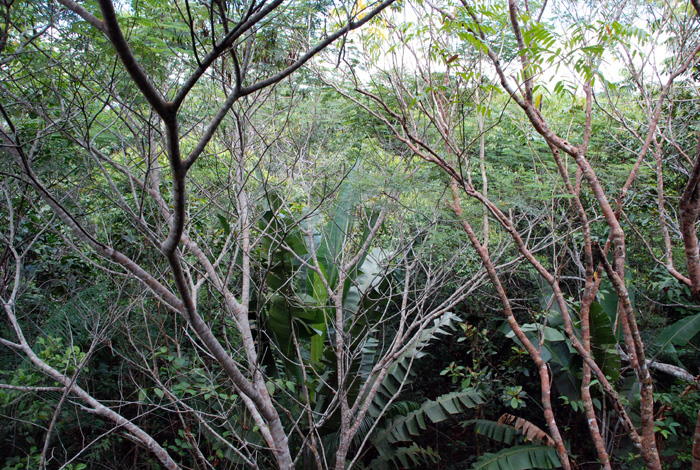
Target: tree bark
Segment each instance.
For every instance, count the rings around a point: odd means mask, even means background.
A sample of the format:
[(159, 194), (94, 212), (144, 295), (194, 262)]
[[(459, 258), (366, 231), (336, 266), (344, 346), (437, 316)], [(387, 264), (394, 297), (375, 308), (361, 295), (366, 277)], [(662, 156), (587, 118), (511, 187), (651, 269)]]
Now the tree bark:
[(692, 470), (700, 470), (700, 410), (698, 413), (698, 417), (694, 433), (693, 445), (692, 450)]
[(691, 290), (696, 299), (700, 299), (700, 257), (696, 225), (700, 211), (700, 135), (699, 133), (695, 157), (695, 162), (688, 181), (679, 202), (681, 222), (681, 228), (689, 278), (692, 284)]

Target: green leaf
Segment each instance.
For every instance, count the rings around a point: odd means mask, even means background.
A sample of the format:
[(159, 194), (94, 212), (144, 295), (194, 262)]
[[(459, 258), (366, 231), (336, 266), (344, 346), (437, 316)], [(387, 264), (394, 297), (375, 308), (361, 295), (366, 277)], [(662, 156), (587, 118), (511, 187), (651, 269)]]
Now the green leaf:
[[(375, 398), (370, 407), (370, 415), (376, 417), (381, 413), (381, 409), (386, 400), (393, 397), (394, 393), (388, 389), (393, 386), (392, 380), (406, 384), (410, 379), (406, 376), (411, 369), (412, 362), (423, 354), (422, 350), (432, 341), (442, 335), (448, 334), (446, 329), (455, 330), (454, 322), (462, 321), (457, 316), (450, 312), (448, 312), (434, 320), (433, 326), (422, 331), (412, 344), (407, 347), (405, 351), (392, 368), (387, 376), (382, 383)], [(469, 406), (466, 402), (464, 406)]]
[(662, 330), (653, 343), (659, 347), (662, 352), (671, 352), (671, 346), (686, 346), (690, 340), (700, 332), (700, 313), (692, 316), (686, 317), (669, 326)]
[(611, 378), (613, 382), (618, 382), (620, 374), (620, 355), (614, 347), (617, 341), (616, 340), (611, 322), (609, 316), (598, 302), (591, 303), (589, 319), (591, 343), (593, 356), (596, 362), (607, 376)]
[(342, 253), (346, 245), (353, 221), (353, 213), (355, 204), (359, 201), (360, 194), (356, 187), (355, 183), (361, 163), (359, 159), (350, 172), (339, 193), (336, 202), (335, 210), (324, 231), (321, 244), (318, 248), (317, 258), (324, 264), (327, 271), (325, 275), (329, 286), (334, 289), (338, 278), (338, 270), (342, 257)]
[(227, 236), (231, 233), (231, 228), (226, 217), (222, 214), (218, 214), (216, 215), (221, 226), (226, 236), (227, 234)]
[(440, 460), (439, 453), (429, 447), (423, 448), (414, 443), (407, 447), (399, 447), (381, 446), (377, 448), (379, 456), (372, 461), (367, 468), (367, 470), (374, 469), (387, 468), (387, 463), (393, 463), (397, 468), (401, 467), (406, 468), (414, 468), (437, 462)]
[(419, 435), (419, 429), (426, 429), (424, 417), (427, 416), (434, 424), (446, 420), (448, 416), (463, 412), (465, 408), (472, 408), (484, 403), (484, 399), (480, 393), (473, 389), (468, 389), (443, 395), (434, 400), (428, 401), (422, 405), (419, 409), (408, 413), (404, 416), (395, 419), (374, 439), (385, 437), (389, 443), (412, 440), (412, 436)]
[(546, 446), (528, 445), (521, 445), (508, 448), (496, 453), (487, 453), (481, 456), (472, 467), (472, 470), (517, 470), (548, 469), (561, 467), (561, 463), (555, 449)]
[(485, 435), (489, 438), (505, 444), (512, 444), (520, 434), (514, 427), (507, 424), (499, 424), (498, 422), (490, 420), (471, 420), (460, 423), (464, 426), (467, 426), (471, 424), (475, 424), (475, 431), (479, 434)]
[[(620, 341), (622, 337), (622, 323), (617, 321), (618, 296), (610, 281), (605, 277), (601, 282), (601, 286), (599, 291), (600, 305), (609, 317), (612, 324), (618, 326), (614, 332), (617, 341)], [(629, 296), (632, 306), (636, 311), (635, 302), (635, 298), (634, 291), (629, 290)], [(630, 270), (626, 270), (625, 276), (626, 280), (630, 280)]]

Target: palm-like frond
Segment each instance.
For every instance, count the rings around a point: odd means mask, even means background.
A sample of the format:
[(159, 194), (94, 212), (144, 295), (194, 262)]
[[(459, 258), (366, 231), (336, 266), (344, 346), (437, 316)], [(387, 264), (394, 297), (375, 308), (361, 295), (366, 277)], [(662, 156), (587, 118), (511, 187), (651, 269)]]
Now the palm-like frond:
[(481, 456), (472, 467), (472, 470), (517, 470), (548, 469), (561, 467), (561, 463), (555, 449), (546, 446), (530, 445), (521, 445), (507, 448), (495, 453), (487, 453)]

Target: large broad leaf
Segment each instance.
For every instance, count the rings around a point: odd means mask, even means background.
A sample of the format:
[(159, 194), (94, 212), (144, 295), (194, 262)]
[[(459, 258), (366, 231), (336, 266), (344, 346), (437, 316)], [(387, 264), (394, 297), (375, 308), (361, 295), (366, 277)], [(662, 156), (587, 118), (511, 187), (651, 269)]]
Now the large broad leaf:
[(376, 289), (385, 277), (386, 272), (383, 261), (387, 259), (389, 255), (383, 250), (379, 248), (375, 248), (364, 255), (354, 270), (353, 275), (348, 279), (344, 293), (343, 306), (346, 311), (353, 314), (368, 303), (367, 294)]
[[(580, 374), (582, 362), (579, 356), (573, 353), (573, 349), (569, 342), (561, 332), (551, 327), (538, 324), (523, 325), (524, 333), (535, 346), (539, 343), (539, 335), (544, 334), (545, 338), (540, 353), (543, 361), (552, 367), (552, 376), (558, 393), (566, 397), (571, 401), (580, 401), (580, 391), (581, 383)], [(522, 348), (522, 343), (517, 339), (507, 323), (500, 329)]]
[[(582, 363), (581, 359), (575, 354), (568, 341), (564, 342), (563, 323), (558, 305), (553, 300), (553, 292), (551, 286), (540, 276), (538, 278), (540, 307), (547, 312), (547, 326), (536, 324), (523, 325), (522, 329), (535, 345), (543, 335), (545, 339), (541, 353), (544, 361), (550, 363), (553, 369), (553, 374), (559, 393), (575, 401), (580, 400), (580, 387), (581, 383), (579, 375)], [(619, 380), (620, 357), (615, 348), (619, 338), (613, 330), (613, 324), (617, 319), (618, 298), (607, 278), (602, 284), (600, 291), (601, 303), (593, 302), (590, 309), (589, 319), (591, 346), (594, 359), (608, 377), (615, 381)], [(503, 329), (512, 338), (514, 334), (506, 324)], [(633, 294), (630, 292), (630, 300), (633, 301)]]
[(568, 346), (563, 343), (557, 343), (556, 347), (562, 355), (568, 354), (570, 359), (569, 365), (565, 367), (558, 363), (553, 361), (550, 364), (552, 371), (552, 375), (558, 396), (564, 396), (570, 401), (581, 401), (581, 375), (582, 361), (579, 357), (572, 354), (568, 351)]
[(700, 331), (700, 314), (690, 316), (686, 317), (667, 327), (658, 335), (653, 344), (662, 352), (675, 354), (675, 346), (686, 346), (690, 340), (694, 338)]
[(434, 400), (426, 402), (418, 409), (391, 421), (386, 436), (386, 440), (391, 443), (401, 441), (411, 441), (413, 437), (418, 435), (421, 430), (426, 430), (426, 417), (433, 423), (437, 423), (447, 419), (449, 415), (454, 415), (462, 412), (467, 408), (472, 408), (484, 403), (484, 399), (480, 393), (472, 389), (464, 390), (443, 395)]
[(481, 456), (472, 467), (472, 470), (517, 470), (548, 469), (561, 467), (561, 463), (555, 449), (546, 446), (528, 445), (521, 445), (508, 448), (496, 453), (487, 453)]
[[(610, 318), (611, 324), (615, 326), (614, 331), (615, 336), (618, 342), (622, 339), (622, 326), (617, 317), (618, 303), (618, 296), (610, 281), (605, 277), (601, 282), (599, 292), (600, 304), (603, 310)], [(632, 306), (636, 311), (635, 302), (635, 295), (633, 290), (629, 290), (629, 296)], [(631, 279), (630, 274), (630, 270), (626, 270), (625, 277), (628, 282)]]
[[(545, 336), (540, 353), (543, 361), (552, 367), (553, 375), (559, 393), (566, 396), (571, 400), (580, 400), (580, 382), (578, 375), (580, 368), (580, 362), (572, 352), (572, 348), (561, 330), (548, 326), (533, 323), (522, 325), (521, 328), (530, 341), (535, 345), (539, 344), (540, 337)], [(522, 348), (525, 348), (508, 324), (504, 323), (500, 330)], [(553, 314), (552, 318), (561, 320), (558, 314)]]
[[(557, 329), (537, 323), (529, 323), (521, 325), (521, 330), (527, 334), (528, 333), (537, 332), (537, 336), (544, 336), (545, 341), (565, 341), (566, 338), (563, 332)], [(511, 338), (515, 338), (515, 334), (506, 322), (509, 331), (506, 333), (506, 337)], [(529, 338), (537, 344), (539, 338), (536, 336)]]
[[(317, 322), (312, 324), (312, 327), (319, 333), (311, 338), (311, 348), (310, 352), (312, 361), (318, 362), (321, 358), (323, 352), (328, 329), (328, 325), (332, 320), (333, 308), (326, 308), (320, 310), (326, 313), (319, 318)], [(329, 297), (328, 292), (323, 284), (321, 277), (318, 273), (313, 273), (313, 297), (318, 305), (326, 305)], [(321, 272), (325, 275), (326, 270), (324, 266), (320, 265)]]
[(335, 203), (335, 208), (322, 235), (321, 243), (317, 248), (316, 257), (324, 265), (326, 271), (325, 276), (328, 283), (331, 287), (335, 287), (338, 279), (339, 267), (342, 262), (342, 256), (353, 224), (355, 206), (359, 199), (360, 193), (355, 184), (357, 172), (360, 166), (359, 160), (349, 173), (347, 178), (342, 186)]
[(440, 317), (435, 319), (432, 326), (422, 331), (405, 350), (403, 354), (398, 358), (381, 384), (370, 406), (369, 413), (371, 417), (377, 417), (382, 413), (384, 408), (387, 403), (394, 395), (398, 389), (399, 384), (403, 383), (404, 385), (410, 381), (411, 367), (415, 359), (419, 358), (424, 355), (423, 350), (430, 342), (442, 335), (446, 335), (457, 328), (453, 324), (461, 320), (451, 312), (447, 312)]
[(474, 425), (476, 433), (480, 434), (499, 442), (510, 445), (519, 437), (522, 435), (512, 426), (489, 420), (479, 419), (477, 420), (471, 420), (460, 423), (464, 426)]
[(429, 447), (423, 448), (414, 443), (407, 447), (380, 446), (377, 450), (379, 454), (366, 468), (366, 470), (374, 469), (376, 470), (388, 468), (419, 468), (420, 465), (425, 466), (436, 463), (441, 459), (438, 452)]
[(621, 362), (619, 353), (615, 348), (617, 341), (613, 329), (610, 318), (599, 303), (593, 302), (590, 308), (589, 322), (590, 328), (591, 349), (594, 359), (606, 376), (610, 378), (613, 383), (619, 380)]
[(618, 296), (608, 279), (602, 279), (599, 291), (600, 304), (602, 309), (608, 316), (612, 324), (616, 326), (614, 333), (618, 342), (622, 337), (622, 326), (617, 320)]
[[(267, 199), (269, 210), (265, 212), (259, 222), (259, 228), (264, 234), (262, 241), (263, 254), (267, 259), (266, 286), (273, 294), (268, 298), (266, 324), (269, 336), (274, 337), (285, 356), (290, 357), (293, 345), (292, 336), (294, 331), (312, 332), (311, 336), (304, 333), (299, 337), (306, 338), (311, 360), (316, 363), (321, 362), (330, 328), (335, 318), (335, 309), (329, 303), (329, 295), (326, 283), (333, 291), (337, 290), (338, 270), (348, 243), (348, 234), (352, 230), (355, 206), (359, 200), (360, 191), (353, 183), (358, 169), (356, 164), (341, 188), (327, 224), (315, 234), (313, 245), (320, 273), (305, 266), (303, 260), (311, 261), (310, 249), (312, 245), (305, 234), (294, 225), (290, 228), (277, 193), (270, 192)], [(365, 253), (349, 275), (344, 293), (344, 305), (348, 312), (355, 313), (364, 308), (368, 290), (374, 288), (376, 278), (385, 275), (376, 258)], [(358, 244), (362, 245), (370, 233), (367, 227)], [(369, 225), (377, 220), (377, 214), (369, 214)], [(321, 224), (312, 224), (317, 227)]]
[(292, 338), (293, 334), (296, 334), (298, 338), (311, 338), (318, 336), (318, 332), (314, 329), (312, 325), (324, 316), (321, 308), (313, 308), (308, 305), (295, 305), (282, 295), (273, 295), (270, 299), (267, 309), (264, 313), (264, 317), (266, 321), (265, 326), (267, 330), (275, 339), (280, 350), (284, 355), (285, 359), (293, 358), (294, 360), (296, 355)]
[(505, 413), (501, 416), (498, 421), (484, 420), (472, 420), (461, 423), (462, 425), (467, 426), (473, 424), (475, 425), (475, 431), (492, 439), (505, 444), (511, 444), (517, 440), (517, 438), (536, 444), (544, 444), (551, 448), (555, 443), (548, 434), (540, 428), (526, 419)]

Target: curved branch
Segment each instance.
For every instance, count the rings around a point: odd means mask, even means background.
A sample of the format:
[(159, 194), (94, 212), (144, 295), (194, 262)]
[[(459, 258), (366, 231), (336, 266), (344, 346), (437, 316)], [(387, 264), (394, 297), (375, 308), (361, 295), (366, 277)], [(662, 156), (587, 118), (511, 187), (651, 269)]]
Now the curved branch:
[(123, 34), (118, 22), (114, 6), (110, 0), (99, 0), (100, 7), (103, 17), (103, 24), (106, 29), (105, 33), (111, 42), (130, 76), (141, 92), (155, 110), (164, 120), (168, 121), (172, 118), (171, 107), (165, 100), (161, 94), (149, 80), (146, 73), (136, 59)]
[(107, 35), (107, 28), (105, 24), (98, 18), (84, 8), (83, 6), (76, 3), (72, 0), (58, 0), (63, 6), (72, 11), (78, 15), (91, 25), (103, 33)]

